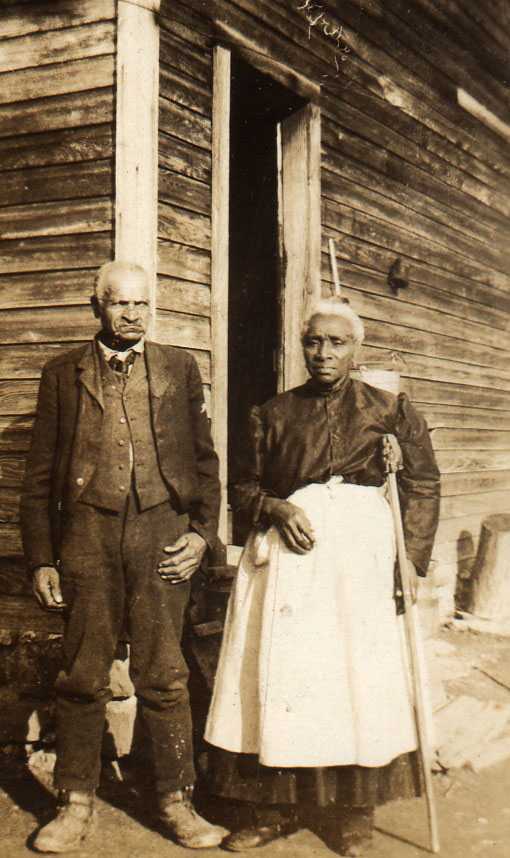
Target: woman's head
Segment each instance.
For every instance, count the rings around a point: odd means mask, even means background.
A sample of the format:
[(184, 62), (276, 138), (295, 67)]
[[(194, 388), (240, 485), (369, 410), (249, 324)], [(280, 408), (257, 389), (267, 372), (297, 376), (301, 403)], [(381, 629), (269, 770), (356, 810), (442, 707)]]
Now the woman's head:
[(303, 325), (302, 339), (304, 355), (307, 368), (312, 378), (320, 384), (328, 387), (333, 385), (348, 374), (357, 353), (364, 339), (364, 329), (362, 321), (349, 305), (337, 298), (319, 300), (307, 315)]

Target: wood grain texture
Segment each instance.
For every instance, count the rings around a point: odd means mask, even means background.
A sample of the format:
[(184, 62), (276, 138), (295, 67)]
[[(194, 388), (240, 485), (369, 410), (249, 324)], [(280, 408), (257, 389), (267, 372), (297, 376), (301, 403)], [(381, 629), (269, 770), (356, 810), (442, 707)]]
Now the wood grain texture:
[(94, 91), (55, 96), (50, 98), (38, 98), (27, 102), (4, 105), (0, 106), (0, 137), (14, 136), (67, 128), (80, 128), (84, 126), (113, 122), (113, 90), (110, 86)]
[[(159, 160), (160, 166), (186, 177), (203, 182), (210, 186), (211, 176), (211, 156), (210, 151), (198, 148), (187, 142), (165, 134), (160, 127), (159, 132)], [(169, 133), (170, 135), (173, 127), (170, 126)]]
[(104, 232), (112, 229), (113, 207), (111, 199), (96, 198), (89, 200), (74, 200), (53, 202), (43, 202), (31, 205), (10, 206), (0, 210), (0, 240), (10, 240), (35, 237), (66, 235), (76, 233), (87, 233)]
[(54, 200), (65, 200), (106, 196), (110, 197), (113, 190), (112, 166), (110, 160), (101, 160), (58, 165), (58, 166), (30, 168), (6, 171), (0, 174), (0, 206), (14, 206), (22, 204), (26, 205)]
[(17, 102), (112, 86), (114, 82), (114, 55), (108, 55), (87, 59), (79, 60), (43, 67), (38, 67), (0, 74), (0, 104), (4, 104)]
[(89, 339), (97, 332), (98, 325), (92, 314), (90, 307), (85, 307), (40, 308), (33, 308), (20, 310), (15, 313), (8, 311), (0, 311), (0, 341), (4, 344), (72, 342), (79, 342)]
[(211, 296), (210, 289), (206, 286), (163, 276), (158, 276), (157, 307), (164, 310), (173, 310), (179, 312), (185, 312), (201, 316), (209, 316), (211, 312)]
[(158, 209), (158, 234), (160, 238), (182, 244), (191, 247), (200, 248), (207, 251), (211, 251), (211, 220), (210, 215), (203, 215), (160, 201)]
[(182, 245), (167, 240), (158, 240), (158, 273), (181, 279), (204, 284), (210, 282), (211, 264), (210, 254), (203, 250)]
[(36, 271), (57, 271), (68, 269), (96, 268), (106, 260), (113, 258), (112, 234), (106, 232), (89, 235), (34, 238), (0, 242), (0, 274)]
[(2, 170), (23, 170), (34, 167), (56, 164), (62, 164), (86, 161), (97, 161), (111, 158), (113, 153), (112, 128), (110, 124), (99, 124), (90, 127), (76, 128), (33, 134), (26, 134), (0, 139), (0, 161)]
[(113, 53), (115, 44), (115, 29), (112, 22), (106, 21), (58, 30), (38, 32), (2, 41), (0, 69), (6, 71), (35, 67)]
[[(62, 343), (45, 343), (3, 344), (0, 348), (0, 379), (39, 379), (44, 363), (75, 347), (73, 342), (64, 342)], [(82, 342), (76, 342), (77, 347)]]
[(167, 203), (210, 217), (211, 209), (211, 190), (209, 185), (204, 182), (195, 180), (179, 173), (160, 168), (159, 175), (158, 195), (160, 202)]
[(46, 31), (63, 29), (91, 23), (102, 20), (109, 20), (115, 18), (115, 0), (82, 0), (78, 3), (74, 0), (59, 0), (58, 9), (51, 0), (40, 0), (36, 2), (27, 3), (21, 14), (19, 9), (12, 8), (4, 13), (2, 23), (1, 36), (6, 39)]

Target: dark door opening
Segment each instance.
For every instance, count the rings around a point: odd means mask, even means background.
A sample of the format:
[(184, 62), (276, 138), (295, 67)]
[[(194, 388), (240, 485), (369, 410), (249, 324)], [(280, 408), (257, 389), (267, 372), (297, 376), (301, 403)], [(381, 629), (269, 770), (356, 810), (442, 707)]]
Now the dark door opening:
[[(244, 62), (233, 57), (231, 87), (230, 156), (229, 290), (228, 359), (228, 481), (235, 479), (236, 464), (242, 454), (241, 443), (250, 407), (265, 401), (277, 393), (279, 350), (281, 346), (281, 317), (280, 308), (282, 275), (279, 249), (277, 124), (307, 103), (268, 76), (259, 72)], [(235, 520), (230, 526), (229, 541), (241, 545), (246, 535), (246, 523)]]

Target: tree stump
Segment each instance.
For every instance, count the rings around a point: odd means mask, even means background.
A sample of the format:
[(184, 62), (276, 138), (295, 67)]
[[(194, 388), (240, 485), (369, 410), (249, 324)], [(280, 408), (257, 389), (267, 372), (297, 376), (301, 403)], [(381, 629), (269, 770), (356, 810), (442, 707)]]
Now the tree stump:
[(473, 570), (473, 585), (470, 612), (480, 617), (491, 620), (500, 620), (510, 618), (510, 514), (496, 514), (489, 517), (483, 522), (477, 556)]

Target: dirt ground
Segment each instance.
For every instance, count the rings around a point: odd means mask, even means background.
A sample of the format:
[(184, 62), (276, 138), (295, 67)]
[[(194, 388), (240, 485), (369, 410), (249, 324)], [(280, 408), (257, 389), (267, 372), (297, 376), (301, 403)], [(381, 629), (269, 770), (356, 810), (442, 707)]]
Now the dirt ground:
[[(477, 773), (465, 768), (435, 774), (434, 779), (441, 837), (441, 854), (447, 858), (462, 858), (485, 855), (495, 858), (508, 858), (510, 847), (510, 758)], [(139, 787), (127, 778), (122, 783), (106, 777), (98, 802), (98, 826), (78, 855), (99, 856), (106, 858), (176, 858), (197, 853), (180, 848), (164, 838), (152, 824), (150, 798), (143, 801)], [(32, 831), (51, 817), (54, 802), (49, 786), (49, 775), (44, 772), (33, 774), (19, 767), (1, 782), (0, 797), (1, 858), (20, 858), (34, 854), (30, 847)], [(453, 657), (462, 669), (444, 683), (449, 697), (463, 694), (510, 705), (510, 691), (495, 682), (480, 671), (480, 666), (508, 663), (510, 640), (471, 633), (443, 632), (441, 638), (454, 646)], [(426, 808), (423, 799), (391, 804), (379, 809), (376, 816), (376, 831), (373, 844), (366, 854), (368, 858), (412, 858), (426, 854), (428, 842)], [(326, 836), (317, 822), (314, 832), (308, 828), (256, 851), (256, 856), (278, 856), (292, 858), (323, 858), (339, 854), (330, 835)], [(211, 857), (227, 854), (220, 849), (208, 850)]]

